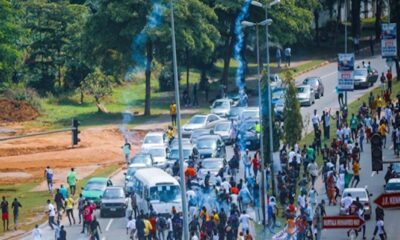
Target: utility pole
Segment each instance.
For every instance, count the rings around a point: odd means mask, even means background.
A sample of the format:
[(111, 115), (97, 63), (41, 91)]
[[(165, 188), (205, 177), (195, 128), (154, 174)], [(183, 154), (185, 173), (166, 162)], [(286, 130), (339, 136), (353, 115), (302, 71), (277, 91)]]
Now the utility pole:
[[(348, 46), (347, 42), (348, 38), (348, 31), (347, 27), (348, 15), (348, 2), (349, 1), (345, 0), (345, 7), (344, 5), (345, 9), (345, 53), (349, 52), (348, 51)], [(347, 91), (344, 92), (345, 96), (344, 94), (345, 100), (345, 105), (347, 108), (348, 102), (348, 96)]]

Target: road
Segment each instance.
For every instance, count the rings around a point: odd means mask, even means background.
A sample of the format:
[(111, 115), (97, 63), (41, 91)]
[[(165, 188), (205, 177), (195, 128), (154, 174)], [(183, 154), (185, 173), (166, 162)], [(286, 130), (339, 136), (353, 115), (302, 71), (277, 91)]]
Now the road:
[[(332, 63), (297, 77), (295, 83), (300, 84), (307, 76), (320, 76), (325, 87), (325, 94), (321, 99), (317, 99), (314, 105), (310, 107), (302, 107), (301, 112), (304, 119), (310, 118), (313, 114), (313, 110), (317, 109), (320, 116), (324, 108), (331, 108), (333, 112), (338, 107), (337, 97), (335, 89), (337, 81), (337, 63)], [(365, 146), (365, 152), (362, 156), (361, 165), (362, 169), (360, 186), (367, 186), (371, 193), (377, 196), (382, 192), (383, 180), (384, 172), (377, 175), (371, 175), (370, 152), (369, 146)], [(126, 218), (100, 218), (98, 210), (96, 213), (103, 231), (101, 238), (102, 240), (111, 239), (128, 239), (125, 233)], [(394, 236), (400, 236), (400, 228), (396, 228), (395, 216), (399, 211), (392, 210), (385, 212), (386, 216), (385, 221), (388, 234)], [(86, 235), (80, 233), (82, 225), (74, 225), (72, 226), (67, 226), (68, 239), (87, 239)], [(337, 240), (346, 238), (345, 232), (336, 230), (323, 231), (323, 239), (333, 239)], [(367, 59), (364, 60), (371, 61), (373, 67), (380, 72), (386, 69), (384, 62), (378, 57)], [(373, 88), (355, 91), (348, 94), (348, 101), (350, 102), (355, 100)], [(124, 174), (121, 172), (113, 177), (114, 185), (123, 185)], [(48, 226), (44, 225), (42, 228), (45, 238), (50, 240), (54, 234)], [(371, 237), (375, 221), (371, 220), (367, 224), (367, 236)], [(336, 215), (338, 212), (338, 207), (327, 207), (328, 215)], [(227, 159), (230, 159), (233, 153), (232, 148), (228, 146), (227, 151)], [(392, 158), (392, 151), (386, 150), (384, 152), (386, 159)], [(321, 197), (326, 198), (323, 190), (318, 188)], [(311, 130), (311, 123), (308, 127), (307, 132)], [(320, 179), (319, 184), (322, 188), (322, 183)], [(257, 101), (250, 101), (251, 104)], [(30, 236), (25, 238), (30, 240)], [(373, 214), (372, 219), (375, 219)]]

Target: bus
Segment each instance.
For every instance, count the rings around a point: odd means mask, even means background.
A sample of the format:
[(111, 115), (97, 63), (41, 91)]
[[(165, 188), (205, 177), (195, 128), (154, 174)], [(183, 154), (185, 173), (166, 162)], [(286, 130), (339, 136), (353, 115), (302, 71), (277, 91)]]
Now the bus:
[(151, 205), (156, 213), (164, 215), (171, 214), (172, 207), (176, 207), (175, 208), (177, 212), (182, 212), (181, 191), (179, 182), (173, 177), (167, 173), (163, 170), (158, 168), (143, 168), (136, 171), (133, 178), (134, 189), (137, 201), (137, 204), (139, 212), (142, 210), (147, 214)]

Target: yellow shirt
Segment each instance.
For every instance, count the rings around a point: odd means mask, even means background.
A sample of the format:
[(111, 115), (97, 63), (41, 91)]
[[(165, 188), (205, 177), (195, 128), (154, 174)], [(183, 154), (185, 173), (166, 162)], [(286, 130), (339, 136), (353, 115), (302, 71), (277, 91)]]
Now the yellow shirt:
[(287, 231), (289, 234), (293, 234), (295, 231), (295, 220), (293, 219), (289, 219), (287, 220), (287, 224), (288, 228), (287, 226)]
[(383, 136), (387, 135), (386, 134), (386, 128), (385, 124), (381, 124), (378, 129), (379, 133)]
[(74, 200), (70, 197), (65, 200), (66, 208), (67, 209), (72, 209), (74, 204)]
[(376, 105), (378, 108), (382, 108), (383, 107), (383, 103), (382, 98), (379, 97), (376, 101)]
[(359, 176), (360, 170), (360, 164), (358, 162), (354, 162), (353, 165), (353, 172), (354, 176)]
[(176, 104), (170, 104), (169, 109), (170, 109), (170, 113), (171, 115), (175, 115), (176, 113)]
[(215, 225), (219, 225), (220, 221), (218, 214), (214, 214), (213, 220), (214, 220)]
[(152, 230), (152, 226), (149, 220), (145, 219), (144, 218), (145, 230), (144, 228), (145, 232), (145, 236), (148, 236), (151, 230)]

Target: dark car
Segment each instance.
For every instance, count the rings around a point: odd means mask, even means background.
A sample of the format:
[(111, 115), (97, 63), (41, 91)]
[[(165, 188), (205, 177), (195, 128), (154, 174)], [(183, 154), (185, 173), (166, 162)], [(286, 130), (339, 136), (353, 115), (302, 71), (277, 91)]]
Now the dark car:
[(272, 95), (272, 101), (271, 103), (273, 108), (275, 105), (275, 104), (283, 99), (284, 99), (286, 91), (286, 88), (275, 88), (274, 90), (273, 88)]
[(244, 121), (240, 124), (237, 135), (237, 140), (236, 140), (240, 145), (242, 148), (246, 148), (250, 150), (256, 150), (260, 148), (260, 136), (261, 135), (256, 132), (256, 123), (260, 120), (256, 119), (252, 119)]
[(303, 82), (304, 85), (309, 85), (313, 88), (315, 95), (316, 100), (324, 95), (324, 87), (322, 83), (321, 78), (317, 77), (307, 77)]
[(122, 187), (107, 187), (104, 192), (101, 198), (100, 211), (100, 215), (101, 217), (105, 217), (111, 215), (117, 215), (121, 217), (125, 216), (126, 209), (128, 205), (128, 200), (126, 199), (124, 191)]
[[(175, 145), (175, 146), (171, 148), (167, 156), (167, 160), (170, 167), (171, 166), (176, 162), (174, 161), (179, 160), (179, 149), (178, 145)], [(190, 144), (183, 144), (182, 146), (183, 154), (183, 158), (186, 162), (191, 158), (193, 157), (193, 146)]]
[(222, 139), (219, 135), (213, 135), (209, 134), (211, 135), (205, 135), (198, 138), (194, 148), (194, 151), (198, 153), (199, 159), (212, 158), (225, 158), (226, 156), (226, 150), (225, 145)]
[(210, 129), (195, 129), (197, 130), (193, 130), (193, 131), (190, 138), (190, 141), (193, 145), (194, 144), (196, 143), (198, 138), (201, 136), (205, 135), (209, 135), (210, 133)]

